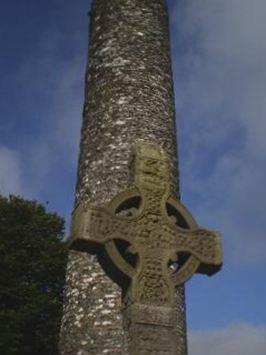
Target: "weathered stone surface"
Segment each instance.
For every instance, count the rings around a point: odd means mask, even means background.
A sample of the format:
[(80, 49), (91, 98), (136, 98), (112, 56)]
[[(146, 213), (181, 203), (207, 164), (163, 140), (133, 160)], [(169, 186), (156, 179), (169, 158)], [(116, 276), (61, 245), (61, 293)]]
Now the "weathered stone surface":
[(183, 284), (196, 272), (212, 275), (218, 271), (222, 264), (222, 253), (221, 242), (219, 234), (199, 227), (190, 213), (175, 197), (170, 195), (169, 166), (169, 160), (163, 149), (159, 145), (143, 142), (136, 142), (134, 149), (134, 185), (118, 194), (110, 202), (96, 206), (87, 203), (78, 205), (72, 214), (71, 248), (98, 255), (101, 260), (104, 256), (106, 263), (105, 272), (126, 290), (129, 282), (122, 283), (121, 272), (125, 278), (131, 278), (130, 286), (134, 302), (144, 302), (149, 305), (173, 306), (174, 288)]
[(79, 354), (83, 355), (90, 354), (123, 354), (122, 348), (126, 346), (123, 339), (122, 330), (120, 293), (118, 287), (113, 283), (109, 279), (99, 265), (96, 258), (85, 253), (79, 253), (71, 251), (69, 257), (66, 285), (64, 311), (64, 316), (62, 322), (60, 345), (60, 350), (61, 354)]
[[(178, 196), (178, 180), (174, 102), (168, 33), (166, 0), (95, 0), (91, 11), (90, 56), (86, 77), (85, 101), (76, 195), (76, 205), (81, 202), (100, 203), (107, 202), (123, 189), (131, 185), (132, 181), (131, 156), (132, 145), (138, 140), (159, 143), (171, 158), (170, 179), (172, 193)], [(104, 273), (95, 258), (84, 253), (71, 251), (69, 258), (64, 314), (61, 335), (61, 354), (126, 354), (128, 334), (124, 334), (122, 327), (120, 293), (119, 289)], [(183, 288), (179, 287), (177, 294), (176, 312), (177, 322), (175, 331), (179, 348), (175, 350), (178, 355), (186, 354), (186, 331), (184, 296)]]
[(177, 322), (175, 308), (175, 288), (183, 284), (196, 272), (204, 273), (210, 275), (218, 272), (222, 264), (222, 252), (219, 234), (198, 227), (190, 212), (174, 196), (170, 196), (169, 171), (169, 160), (163, 149), (158, 145), (144, 142), (136, 142), (134, 149), (134, 185), (120, 193), (108, 203), (98, 206), (94, 206), (90, 204), (81, 204), (73, 211), (71, 239), (71, 248), (90, 253), (97, 254), (106, 273), (118, 284), (123, 288), (123, 314), (126, 326), (124, 331), (129, 331), (129, 351), (130, 355), (146, 353), (148, 348), (154, 354), (175, 354), (178, 346), (178, 339), (175, 335), (175, 328)]

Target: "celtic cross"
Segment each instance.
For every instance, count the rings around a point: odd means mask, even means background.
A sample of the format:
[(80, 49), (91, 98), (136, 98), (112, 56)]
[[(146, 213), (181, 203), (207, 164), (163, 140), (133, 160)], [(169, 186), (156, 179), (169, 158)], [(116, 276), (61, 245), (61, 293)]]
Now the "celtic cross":
[[(78, 250), (96, 253), (107, 274), (123, 288), (125, 294), (124, 303), (125, 308), (124, 313), (129, 325), (131, 337), (130, 354), (146, 354), (145, 350), (147, 337), (140, 338), (143, 331), (143, 324), (152, 326), (157, 325), (157, 329), (161, 335), (165, 327), (174, 330), (175, 318), (174, 312), (175, 304), (175, 288), (185, 282), (195, 273), (200, 273), (211, 275), (218, 271), (222, 264), (222, 251), (220, 238), (217, 233), (198, 227), (193, 217), (188, 211), (175, 197), (171, 196), (168, 158), (162, 147), (155, 144), (141, 142), (136, 145), (135, 149), (134, 172), (134, 185), (116, 196), (108, 203), (102, 206), (80, 205), (73, 211), (71, 238), (71, 247)], [(162, 350), (165, 346), (166, 354), (175, 354), (174, 344), (167, 343), (154, 345), (160, 337), (153, 328), (153, 339), (150, 339), (148, 347), (158, 346)], [(147, 353), (161, 354), (162, 352), (147, 350)]]

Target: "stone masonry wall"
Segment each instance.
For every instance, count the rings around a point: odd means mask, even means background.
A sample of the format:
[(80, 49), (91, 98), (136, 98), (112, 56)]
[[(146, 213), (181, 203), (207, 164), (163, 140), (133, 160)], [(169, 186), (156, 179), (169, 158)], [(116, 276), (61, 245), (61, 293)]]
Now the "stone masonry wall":
[[(132, 146), (137, 139), (161, 144), (171, 157), (171, 181), (173, 193), (178, 194), (178, 178), (174, 102), (168, 31), (168, 20), (166, 0), (94, 0), (91, 12), (90, 45), (89, 61), (86, 76), (84, 113), (82, 129), (78, 174), (76, 190), (76, 204), (84, 201), (98, 204), (109, 200), (119, 192), (131, 184), (132, 176), (130, 169)], [(60, 347), (61, 354), (127, 354), (126, 345), (127, 336), (122, 329), (120, 290), (103, 272), (95, 256), (91, 256), (84, 253), (71, 251), (68, 264), (64, 312), (62, 323)], [(176, 330), (179, 341), (178, 355), (186, 355), (186, 329), (184, 296), (183, 287), (177, 291), (177, 312), (179, 321)]]

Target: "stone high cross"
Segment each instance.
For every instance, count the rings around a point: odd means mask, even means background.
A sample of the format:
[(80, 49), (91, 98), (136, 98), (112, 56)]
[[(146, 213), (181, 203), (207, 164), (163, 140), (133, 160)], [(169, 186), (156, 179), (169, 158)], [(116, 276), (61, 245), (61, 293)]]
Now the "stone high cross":
[(145, 355), (187, 355), (184, 282), (196, 272), (210, 274), (217, 272), (221, 265), (221, 245), (217, 234), (198, 227), (192, 216), (179, 201), (178, 172), (173, 88), (168, 31), (168, 17), (166, 0), (92, 0), (90, 31), (90, 56), (87, 68), (85, 97), (75, 204), (72, 220), (72, 241), (67, 270), (64, 308), (60, 338), (60, 353), (86, 355), (90, 354)]
[[(175, 335), (175, 287), (181, 285), (186, 281), (196, 272), (212, 275), (220, 269), (222, 261), (222, 256), (220, 239), (218, 234), (198, 227), (193, 218), (183, 205), (174, 197), (170, 195), (170, 189), (167, 157), (161, 147), (147, 143), (137, 143), (135, 155), (135, 185), (117, 195), (112, 201), (102, 206), (79, 205), (73, 213), (72, 226), (72, 238), (71, 247), (78, 250), (91, 253), (104, 254), (111, 260), (103, 266), (107, 274), (115, 281), (122, 286), (127, 293), (127, 298), (124, 304), (124, 315), (127, 320), (130, 336), (129, 353), (133, 355), (146, 354), (176, 354), (177, 344), (177, 339)], [(137, 262), (133, 262), (133, 255), (137, 255)], [(127, 283), (126, 276), (130, 279)]]

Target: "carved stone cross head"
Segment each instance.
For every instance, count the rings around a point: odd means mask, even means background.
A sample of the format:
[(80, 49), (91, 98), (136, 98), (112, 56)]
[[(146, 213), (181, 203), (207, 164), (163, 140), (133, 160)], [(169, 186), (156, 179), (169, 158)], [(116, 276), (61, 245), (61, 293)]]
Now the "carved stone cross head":
[(73, 211), (71, 237), (71, 248), (97, 254), (106, 272), (111, 278), (125, 289), (129, 287), (130, 291), (130, 302), (138, 304), (159, 307), (173, 307), (175, 300), (175, 287), (184, 283), (195, 273), (200, 273), (211, 275), (218, 271), (222, 264), (222, 251), (220, 237), (217, 233), (198, 227), (193, 217), (188, 211), (175, 197), (170, 195), (169, 163), (168, 158), (162, 147), (155, 144), (140, 142), (135, 147), (134, 172), (134, 185), (116, 196), (108, 203), (102, 206), (80, 205)]

